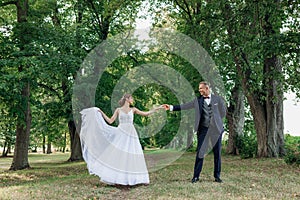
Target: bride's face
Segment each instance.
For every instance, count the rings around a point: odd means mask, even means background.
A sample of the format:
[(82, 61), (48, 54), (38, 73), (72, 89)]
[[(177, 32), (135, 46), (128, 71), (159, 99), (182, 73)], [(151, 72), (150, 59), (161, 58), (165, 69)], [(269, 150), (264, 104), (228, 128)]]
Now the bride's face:
[(134, 100), (132, 96), (130, 96), (127, 100), (129, 104), (133, 104)]

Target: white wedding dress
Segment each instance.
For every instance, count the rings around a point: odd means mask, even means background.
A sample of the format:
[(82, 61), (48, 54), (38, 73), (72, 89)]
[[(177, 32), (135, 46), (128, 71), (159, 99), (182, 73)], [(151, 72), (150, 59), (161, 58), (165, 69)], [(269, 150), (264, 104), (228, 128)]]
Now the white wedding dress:
[(126, 113), (120, 109), (119, 116), (119, 123), (118, 127), (111, 126), (107, 124), (99, 111), (99, 108), (93, 107), (81, 111), (82, 117), (82, 122), (80, 136), (83, 156), (90, 174), (93, 174), (99, 176), (101, 181), (110, 184), (132, 185), (141, 184), (149, 184), (149, 176), (142, 148), (135, 128), (133, 124), (133, 113), (132, 108), (129, 113)]

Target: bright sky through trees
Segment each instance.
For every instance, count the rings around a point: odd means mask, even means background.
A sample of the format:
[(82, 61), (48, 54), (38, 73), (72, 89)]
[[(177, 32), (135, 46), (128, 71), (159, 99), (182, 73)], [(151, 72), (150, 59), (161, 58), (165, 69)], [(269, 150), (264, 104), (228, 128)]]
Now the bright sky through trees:
[(287, 99), (287, 100), (284, 101), (284, 129), (285, 133), (289, 133), (291, 135), (296, 136), (300, 136), (300, 122), (299, 118), (300, 112), (300, 102), (297, 102), (297, 100), (295, 100), (295, 96), (296, 95), (289, 93), (285, 95)]

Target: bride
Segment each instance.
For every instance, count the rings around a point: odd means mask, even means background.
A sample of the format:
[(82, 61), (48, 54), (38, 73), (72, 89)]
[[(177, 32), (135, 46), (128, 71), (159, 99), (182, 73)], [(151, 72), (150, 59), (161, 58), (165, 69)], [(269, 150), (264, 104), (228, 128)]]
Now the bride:
[[(83, 156), (90, 174), (93, 174), (99, 176), (102, 182), (112, 185), (116, 184), (121, 185), (149, 184), (149, 176), (142, 148), (135, 128), (133, 124), (133, 117), (135, 113), (143, 116), (147, 116), (159, 109), (165, 109), (161, 106), (146, 112), (130, 106), (134, 101), (131, 94), (126, 94), (119, 100), (120, 107), (116, 109), (112, 117), (108, 117), (102, 110), (96, 107), (84, 109), (80, 112), (82, 115), (82, 122), (80, 136)], [(111, 126), (106, 123), (112, 124), (118, 117), (119, 123), (118, 127)]]

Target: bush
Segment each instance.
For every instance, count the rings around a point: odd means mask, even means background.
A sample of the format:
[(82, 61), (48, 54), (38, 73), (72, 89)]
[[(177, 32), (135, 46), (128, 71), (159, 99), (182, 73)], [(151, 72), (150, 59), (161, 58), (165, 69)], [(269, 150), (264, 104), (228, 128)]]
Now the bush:
[(286, 154), (284, 158), (285, 162), (288, 164), (294, 164), (300, 165), (300, 137), (298, 136), (292, 136), (288, 134), (285, 138), (285, 144)]
[(257, 140), (255, 132), (249, 132), (251, 133), (246, 133), (243, 135), (237, 136), (236, 140), (236, 145), (239, 151), (239, 154), (242, 159), (251, 158), (255, 157), (257, 154)]

